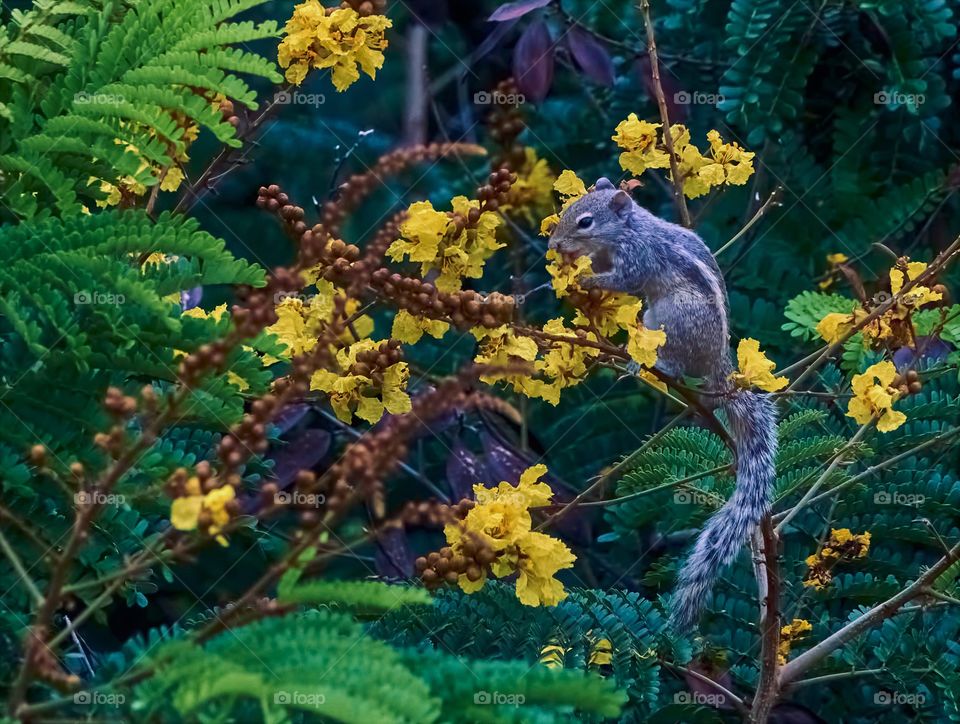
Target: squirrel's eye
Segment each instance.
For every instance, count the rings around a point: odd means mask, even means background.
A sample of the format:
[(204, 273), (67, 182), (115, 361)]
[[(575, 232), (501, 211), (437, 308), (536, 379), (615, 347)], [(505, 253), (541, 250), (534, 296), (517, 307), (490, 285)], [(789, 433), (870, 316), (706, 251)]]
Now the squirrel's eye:
[(593, 217), (590, 215), (584, 215), (577, 220), (577, 226), (582, 229), (587, 229), (591, 227), (593, 223)]

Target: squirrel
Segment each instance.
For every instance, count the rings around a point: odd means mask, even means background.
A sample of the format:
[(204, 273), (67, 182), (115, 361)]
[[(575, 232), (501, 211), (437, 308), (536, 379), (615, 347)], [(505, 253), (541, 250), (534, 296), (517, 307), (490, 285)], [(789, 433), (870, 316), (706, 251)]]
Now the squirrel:
[(645, 303), (643, 325), (650, 329), (663, 328), (667, 341), (658, 351), (657, 369), (674, 378), (685, 376), (702, 378), (726, 412), (736, 445), (736, 488), (729, 500), (708, 520), (680, 572), (671, 612), (671, 621), (676, 631), (687, 632), (695, 626), (719, 572), (733, 561), (769, 509), (777, 443), (775, 406), (767, 395), (735, 387), (730, 380), (733, 369), (729, 351), (728, 302), (724, 278), (709, 248), (694, 231), (661, 219), (639, 206), (626, 191), (617, 189), (607, 178), (600, 178), (591, 190), (568, 207), (551, 235), (548, 247), (559, 252), (590, 256), (592, 274), (581, 281), (582, 287), (629, 293), (641, 297)]

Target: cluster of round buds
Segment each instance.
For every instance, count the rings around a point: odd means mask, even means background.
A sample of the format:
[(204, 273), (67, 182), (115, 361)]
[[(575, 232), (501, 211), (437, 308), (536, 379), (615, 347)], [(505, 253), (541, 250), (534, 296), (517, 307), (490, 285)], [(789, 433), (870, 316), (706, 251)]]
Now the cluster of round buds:
[(355, 491), (369, 499), (375, 516), (380, 519), (385, 514), (383, 481), (407, 456), (409, 442), (423, 425), (442, 416), (452, 409), (462, 409), (469, 406), (469, 397), (464, 390), (464, 380), (454, 378), (442, 381), (435, 389), (412, 398), (412, 412), (391, 417), (349, 447), (339, 461), (331, 468), (330, 476), (333, 481), (331, 492), (327, 500), (328, 509), (339, 509)]
[(480, 203), (479, 209), (470, 209), (466, 218), (459, 214), (454, 214), (453, 219), (458, 228), (462, 226), (472, 228), (476, 226), (479, 221), (482, 212), (489, 211), (497, 211), (500, 206), (505, 204), (512, 186), (517, 180), (518, 176), (506, 167), (500, 167), (489, 174), (488, 183), (477, 190), (477, 196)]
[(911, 369), (905, 373), (896, 377), (893, 381), (893, 387), (898, 389), (902, 395), (917, 394), (921, 392), (923, 385), (916, 370)]
[(499, 166), (517, 170), (523, 166), (525, 159), (523, 146), (516, 141), (526, 127), (519, 105), (520, 92), (513, 78), (508, 78), (497, 85), (493, 94), (494, 104), (492, 112), (488, 115), (487, 120), (491, 137), (502, 149), (492, 160), (494, 167)]
[(408, 215), (406, 209), (398, 212), (382, 226), (365, 246), (363, 258), (370, 268), (380, 263), (388, 248), (400, 236), (400, 226), (406, 219)]
[(378, 347), (358, 353), (355, 362), (346, 373), (350, 375), (360, 375), (371, 378), (375, 384), (382, 384), (382, 372), (387, 368), (403, 360), (403, 353), (400, 341), (393, 339), (389, 339), (380, 343)]
[(337, 197), (324, 203), (321, 209), (321, 221), (331, 235), (339, 235), (344, 218), (353, 210), (373, 191), (381, 186), (386, 178), (394, 175), (416, 164), (449, 156), (472, 155), (486, 155), (486, 150), (474, 144), (456, 143), (434, 143), (425, 145), (416, 145), (395, 150), (380, 157), (374, 165), (365, 172), (352, 175), (338, 187)]
[(124, 395), (120, 389), (112, 386), (107, 389), (104, 401), (104, 406), (108, 413), (116, 419), (128, 419), (135, 414), (138, 408), (138, 403), (135, 397)]
[(268, 441), (266, 436), (267, 426), (279, 407), (282, 403), (277, 394), (271, 392), (253, 401), (248, 411), (239, 423), (232, 427), (230, 432), (221, 439), (217, 450), (218, 456), (228, 469), (235, 470), (250, 458), (251, 454), (264, 452), (268, 446)]
[(402, 526), (412, 528), (441, 528), (451, 520), (451, 507), (434, 499), (429, 501), (407, 501), (401, 511), (399, 516)]
[(234, 103), (229, 98), (225, 98), (219, 102), (218, 109), (225, 121), (236, 128), (239, 126), (240, 120), (238, 116), (236, 115)]
[(415, 563), (415, 568), (425, 586), (432, 590), (438, 588), (445, 583), (455, 585), (460, 575), (465, 575), (470, 582), (480, 581), (485, 571), (496, 558), (497, 554), (481, 537), (466, 531), (456, 554), (451, 547), (445, 546), (438, 551), (432, 552), (427, 556), (418, 558)]
[[(339, 7), (343, 9), (354, 9), (362, 18), (374, 14), (384, 14), (386, 6), (386, 0), (343, 0)], [(327, 9), (328, 15), (333, 9)]]

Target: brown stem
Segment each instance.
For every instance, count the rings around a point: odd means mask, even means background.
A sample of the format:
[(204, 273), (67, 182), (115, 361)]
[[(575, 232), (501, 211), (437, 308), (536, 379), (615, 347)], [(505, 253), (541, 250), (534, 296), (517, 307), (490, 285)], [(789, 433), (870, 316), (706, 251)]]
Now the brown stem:
[(650, 59), (652, 82), (659, 109), (663, 129), (664, 141), (670, 160), (671, 172), (674, 189), (674, 197), (682, 223), (685, 227), (692, 228), (692, 221), (683, 190), (683, 180), (679, 171), (679, 165), (673, 142), (667, 105), (660, 77), (659, 62), (654, 30), (651, 16), (649, 0), (639, 0), (639, 7), (644, 19), (647, 39), (647, 48)]
[(761, 672), (756, 694), (752, 703), (749, 721), (753, 724), (764, 724), (777, 700), (780, 692), (778, 676), (778, 650), (781, 624), (780, 603), (780, 573), (778, 557), (778, 538), (768, 513), (761, 522), (760, 531), (763, 543), (766, 596), (764, 602), (764, 613), (761, 624)]

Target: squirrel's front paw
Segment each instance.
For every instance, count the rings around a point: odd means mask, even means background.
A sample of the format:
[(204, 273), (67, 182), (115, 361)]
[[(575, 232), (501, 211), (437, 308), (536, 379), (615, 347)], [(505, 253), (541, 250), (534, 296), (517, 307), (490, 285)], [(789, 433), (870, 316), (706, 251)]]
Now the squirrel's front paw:
[(612, 289), (614, 284), (614, 274), (610, 271), (586, 276), (579, 280), (579, 285), (585, 289), (599, 288), (604, 289)]

